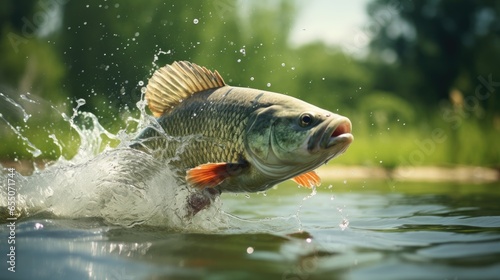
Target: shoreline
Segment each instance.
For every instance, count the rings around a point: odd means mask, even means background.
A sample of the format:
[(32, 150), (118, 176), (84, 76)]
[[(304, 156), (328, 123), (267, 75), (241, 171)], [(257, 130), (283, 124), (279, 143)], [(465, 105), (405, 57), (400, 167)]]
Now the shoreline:
[[(326, 165), (319, 167), (316, 171), (321, 178), (332, 180), (355, 179), (367, 179), (386, 180), (409, 181), (434, 182), (460, 182), (487, 183), (500, 181), (500, 169), (496, 169), (487, 167), (473, 166), (440, 167), (438, 166), (402, 166), (390, 169), (381, 167), (349, 166)], [(0, 160), (0, 164), (4, 168), (15, 168), (17, 172), (25, 176), (32, 174), (34, 170), (33, 161), (27, 160), (14, 161), (12, 160)], [(37, 169), (42, 169), (52, 161), (40, 160), (35, 162)]]
[(392, 169), (377, 167), (349, 166), (338, 166), (332, 165), (330, 166), (323, 166), (317, 169), (318, 175), (322, 178), (334, 180), (349, 179), (372, 179), (387, 180), (425, 182), (459, 182), (464, 183), (468, 182), (477, 183), (487, 183), (500, 181), (500, 170), (486, 167), (474, 166), (441, 167), (437, 166), (414, 166), (410, 167), (406, 166), (397, 167)]

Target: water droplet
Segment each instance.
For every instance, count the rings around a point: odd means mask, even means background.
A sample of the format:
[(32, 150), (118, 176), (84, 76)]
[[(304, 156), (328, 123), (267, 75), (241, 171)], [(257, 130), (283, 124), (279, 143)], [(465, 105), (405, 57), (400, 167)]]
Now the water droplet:
[(254, 81), (254, 77), (250, 77), (250, 80), (253, 81)]
[(29, 144), (29, 149), (32, 151), (30, 151), (34, 158), (35, 156), (35, 158), (41, 155), (42, 153), (40, 149), (39, 151), (39, 149), (35, 147), (31, 144), (30, 146)]
[(248, 247), (246, 251), (247, 251), (248, 254), (252, 254), (254, 252), (254, 248), (252, 247)]
[(137, 37), (141, 34), (138, 32), (137, 31), (134, 35), (136, 36), (134, 37)]
[(271, 83), (267, 83), (266, 85), (267, 87), (271, 87)]
[(30, 99), (31, 94), (29, 93), (31, 92), (27, 92), (25, 96), (25, 94), (20, 94), (20, 98), (23, 100), (27, 101), (31, 103), (37, 104), (38, 103), (34, 100)]
[(246, 51), (245, 48), (241, 48), (240, 51), (241, 55), (242, 53), (244, 57), (246, 55)]
[(343, 232), (347, 227), (348, 229), (349, 223), (349, 221), (347, 219), (343, 218), (340, 224), (339, 225), (339, 226)]
[(85, 99), (78, 99), (77, 101), (76, 99), (77, 104), (77, 108), (78, 107), (85, 105), (86, 103)]
[(143, 81), (139, 81), (138, 84), (139, 86), (143, 86), (144, 84), (144, 82)]
[(240, 63), (241, 61), (241, 59), (238, 59), (237, 62)]
[(199, 22), (199, 20), (195, 18), (193, 21), (194, 24), (198, 24)]
[(287, 65), (285, 63), (281, 63), (281, 66), (284, 67)]

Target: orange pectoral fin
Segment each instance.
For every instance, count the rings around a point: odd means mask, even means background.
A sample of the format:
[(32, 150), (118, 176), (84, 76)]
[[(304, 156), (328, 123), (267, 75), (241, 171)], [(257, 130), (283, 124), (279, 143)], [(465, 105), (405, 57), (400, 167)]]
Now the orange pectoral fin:
[(292, 178), (292, 180), (301, 186), (308, 188), (312, 188), (314, 186), (318, 186), (322, 183), (320, 178), (315, 171), (309, 171), (311, 172), (304, 173)]
[(189, 184), (193, 186), (201, 189), (206, 188), (211, 188), (215, 187), (221, 183), (229, 177), (238, 175), (244, 167), (248, 165), (245, 161), (240, 163), (211, 163), (203, 164), (191, 169), (187, 170), (186, 175), (186, 180)]
[(187, 170), (186, 175), (186, 181), (193, 186), (199, 188), (212, 188), (216, 186), (226, 179), (228, 177), (224, 175), (226, 175), (227, 163), (210, 163), (206, 164), (203, 164), (191, 169)]

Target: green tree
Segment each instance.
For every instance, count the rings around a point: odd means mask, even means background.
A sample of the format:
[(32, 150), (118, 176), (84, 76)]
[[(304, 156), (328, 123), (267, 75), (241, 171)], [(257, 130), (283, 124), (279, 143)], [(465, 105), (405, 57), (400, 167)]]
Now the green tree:
[[(483, 162), (498, 163), (498, 141), (500, 100), (496, 94), (500, 89), (500, 17), (500, 2), (491, 0), (467, 1), (440, 0), (434, 1), (409, 1), (375, 0), (368, 5), (368, 12), (371, 18), (372, 35), (370, 60), (375, 70), (375, 88), (395, 93), (412, 101), (416, 105), (420, 105), (420, 117), (429, 120), (434, 118), (434, 126), (446, 127), (449, 140), (447, 144), (449, 163), (470, 163), (477, 159), (473, 156), (481, 154)], [(492, 149), (477, 149), (478, 144), (472, 134), (481, 140), (481, 144)], [(387, 58), (396, 58), (394, 64), (387, 63)], [(428, 133), (430, 128), (426, 126), (421, 132)], [(472, 146), (476, 151), (467, 152)]]
[(383, 63), (383, 58), (389, 56), (396, 56), (397, 60), (393, 66), (383, 66), (378, 73), (376, 86), (381, 89), (397, 92), (411, 99), (418, 100), (426, 104), (438, 104), (439, 100), (448, 99), (450, 91), (455, 88), (466, 94), (473, 94), (478, 82), (478, 76), (492, 74), (499, 78), (498, 66), (500, 62), (500, 2), (488, 0), (476, 1), (456, 1), (450, 0), (428, 1), (411, 1), (375, 0), (369, 4), (368, 9), (375, 35), (371, 43), (371, 59)]

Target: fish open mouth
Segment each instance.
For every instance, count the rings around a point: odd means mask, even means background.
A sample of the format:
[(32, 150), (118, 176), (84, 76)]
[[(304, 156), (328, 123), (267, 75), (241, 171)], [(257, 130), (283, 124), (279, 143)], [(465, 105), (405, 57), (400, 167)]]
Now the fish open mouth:
[(326, 149), (332, 149), (339, 150), (333, 153), (337, 154), (343, 152), (349, 145), (353, 139), (353, 135), (351, 134), (352, 126), (350, 120), (346, 118), (341, 118), (333, 121), (329, 123), (323, 128), (321, 140), (319, 142), (319, 148)]
[(352, 126), (350, 120), (346, 118), (343, 118), (338, 121), (333, 122), (329, 124), (324, 137), (325, 137), (324, 141), (321, 141), (325, 144), (325, 148), (330, 148), (334, 146), (339, 146), (339, 150), (345, 150), (352, 141), (354, 136), (351, 134)]
[(351, 132), (351, 125), (350, 121), (345, 121), (341, 123), (336, 127), (331, 135), (331, 138), (334, 138), (340, 136), (344, 134), (350, 134)]
[(341, 118), (336, 118), (317, 127), (317, 130), (313, 134), (309, 140), (308, 145), (309, 151), (313, 152), (317, 152), (323, 150), (329, 150), (332, 155), (335, 156), (345, 151), (353, 140), (353, 135), (351, 134), (352, 126), (350, 120), (344, 117), (339, 117)]

